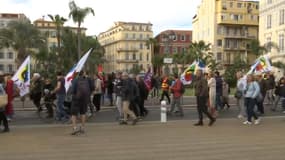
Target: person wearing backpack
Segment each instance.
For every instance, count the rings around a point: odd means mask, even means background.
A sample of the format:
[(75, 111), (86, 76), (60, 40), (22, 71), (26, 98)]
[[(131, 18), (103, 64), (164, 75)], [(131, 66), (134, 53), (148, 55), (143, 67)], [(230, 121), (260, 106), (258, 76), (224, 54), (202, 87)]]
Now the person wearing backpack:
[[(89, 103), (91, 91), (91, 87), (90, 83), (88, 79), (83, 71), (82, 70), (79, 74), (79, 77), (73, 80), (72, 85), (72, 102), (71, 111), (72, 119), (71, 117), (73, 129), (71, 133), (71, 135), (75, 135), (79, 133), (85, 133), (85, 126), (87, 107), (88, 103)], [(80, 114), (81, 122), (81, 126), (78, 128), (76, 124), (76, 120), (79, 113)]]
[(181, 99), (183, 95), (182, 90), (183, 90), (183, 86), (182, 81), (178, 78), (178, 74), (176, 72), (174, 75), (175, 80), (173, 85), (170, 88), (173, 94), (173, 98), (171, 102), (172, 102), (171, 104), (171, 108), (169, 112), (169, 114), (172, 114), (176, 105), (179, 110), (179, 116), (183, 117), (184, 115), (183, 109), (180, 103), (181, 101)]

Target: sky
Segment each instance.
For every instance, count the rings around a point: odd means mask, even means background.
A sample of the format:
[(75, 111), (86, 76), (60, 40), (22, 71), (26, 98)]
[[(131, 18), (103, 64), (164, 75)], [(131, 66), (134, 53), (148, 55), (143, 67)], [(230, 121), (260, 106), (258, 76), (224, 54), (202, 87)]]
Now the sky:
[[(153, 28), (154, 36), (165, 30), (170, 29), (192, 29), (192, 18), (195, 14), (197, 10), (197, 6), (201, 3), (201, 0), (75, 0), (75, 2), (80, 8), (89, 7), (93, 8), (96, 16), (90, 15), (87, 16), (82, 26), (87, 28), (87, 35), (96, 35), (109, 29), (117, 21), (151, 23), (153, 24)], [(49, 20), (48, 14), (54, 15), (58, 14), (68, 19), (69, 9), (68, 4), (71, 0), (0, 0), (0, 13), (24, 13), (32, 22), (37, 19), (41, 18), (44, 16), (46, 20)], [(76, 26), (70, 18), (65, 25)]]

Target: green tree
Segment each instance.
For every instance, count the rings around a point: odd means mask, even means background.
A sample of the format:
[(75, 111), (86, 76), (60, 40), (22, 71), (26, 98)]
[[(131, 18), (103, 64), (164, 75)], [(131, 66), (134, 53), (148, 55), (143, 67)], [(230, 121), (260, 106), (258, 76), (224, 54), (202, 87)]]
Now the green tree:
[(227, 82), (228, 82), (231, 87), (234, 87), (235, 86), (237, 81), (236, 78), (235, 73), (238, 73), (236, 72), (241, 71), (246, 72), (248, 70), (249, 66), (247, 62), (238, 57), (236, 57), (234, 61), (234, 64), (227, 67), (225, 71), (224, 77)]
[(163, 65), (163, 60), (164, 56), (159, 54), (155, 54), (152, 59), (152, 62), (155, 74), (159, 74), (160, 76), (161, 69)]
[(259, 41), (255, 39), (253, 40), (251, 40), (248, 47), (249, 51), (253, 53), (256, 57), (256, 58), (260, 56), (261, 55), (266, 54), (264, 53), (270, 52), (271, 48), (273, 48), (277, 50), (279, 50), (278, 46), (273, 42), (269, 42), (264, 44), (265, 45), (261, 45)]
[(59, 15), (58, 14), (54, 16), (49, 14), (48, 17), (49, 15), (49, 17), (55, 25), (56, 27), (56, 31), (57, 43), (57, 47), (58, 59), (57, 68), (61, 68), (60, 67), (62, 63), (61, 60), (63, 58), (60, 58), (65, 56), (63, 54), (62, 56), (61, 49), (62, 51), (61, 46), (61, 42), (62, 28), (64, 24), (64, 23), (68, 20), (63, 17), (62, 17)]
[(212, 58), (212, 53), (210, 52), (210, 48), (211, 44), (209, 43), (205, 43), (204, 41), (200, 41), (198, 42), (194, 42), (190, 44), (189, 48), (189, 52), (190, 56), (189, 55), (189, 60), (193, 61), (197, 60), (201, 60), (204, 64), (208, 64)]
[(42, 47), (46, 47), (46, 42), (45, 37), (41, 36), (39, 30), (27, 21), (13, 21), (8, 24), (8, 27), (0, 30), (0, 42), (2, 47), (11, 47), (17, 50), (17, 55), (16, 62), (18, 66), (22, 63), (27, 56), (28, 54), (38, 52), (37, 48), (38, 49)]
[(79, 61), (81, 54), (81, 43), (80, 39), (81, 33), (81, 25), (84, 21), (87, 15), (91, 13), (91, 14), (95, 15), (94, 11), (93, 9), (89, 7), (81, 8), (76, 5), (74, 1), (70, 1), (72, 2), (69, 2), (69, 6), (70, 10), (69, 17), (70, 19), (72, 16), (73, 21), (78, 24), (77, 31), (77, 35), (78, 57), (77, 57)]

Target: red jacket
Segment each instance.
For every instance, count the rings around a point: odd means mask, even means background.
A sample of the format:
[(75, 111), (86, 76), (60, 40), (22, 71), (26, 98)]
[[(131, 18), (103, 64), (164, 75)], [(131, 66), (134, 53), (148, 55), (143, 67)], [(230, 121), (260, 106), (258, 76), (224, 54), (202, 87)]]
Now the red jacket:
[(182, 96), (181, 90), (182, 88), (182, 83), (180, 79), (176, 79), (174, 84), (175, 85), (171, 86), (172, 93), (173, 91), (173, 96), (176, 98), (178, 98)]

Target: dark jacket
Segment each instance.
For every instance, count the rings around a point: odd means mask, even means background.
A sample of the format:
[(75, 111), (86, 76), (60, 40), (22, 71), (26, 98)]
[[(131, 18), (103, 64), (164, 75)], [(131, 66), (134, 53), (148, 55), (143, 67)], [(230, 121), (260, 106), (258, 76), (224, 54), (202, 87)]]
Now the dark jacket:
[(260, 92), (263, 96), (264, 97), (265, 97), (267, 90), (267, 84), (265, 79), (262, 79), (258, 81), (258, 83), (260, 88)]
[(198, 77), (200, 78), (196, 78), (195, 83), (195, 96), (200, 97), (208, 97), (209, 95), (208, 89), (208, 85), (207, 80), (203, 77)]
[(145, 81), (139, 80), (141, 81), (137, 82), (138, 87), (139, 91), (139, 97), (143, 99), (144, 100), (146, 100), (148, 96), (148, 92), (147, 87), (144, 82)]

